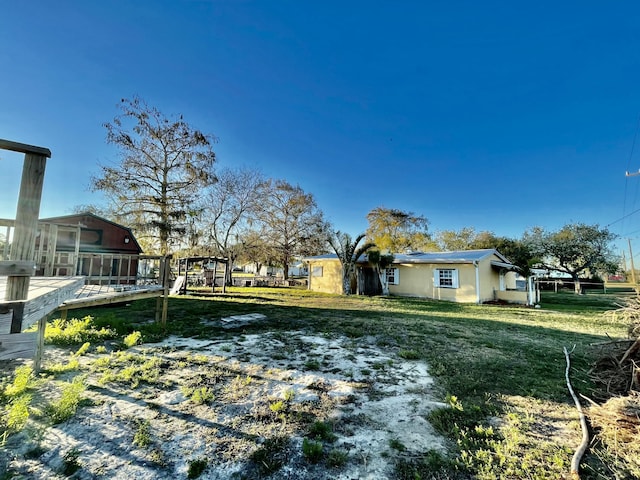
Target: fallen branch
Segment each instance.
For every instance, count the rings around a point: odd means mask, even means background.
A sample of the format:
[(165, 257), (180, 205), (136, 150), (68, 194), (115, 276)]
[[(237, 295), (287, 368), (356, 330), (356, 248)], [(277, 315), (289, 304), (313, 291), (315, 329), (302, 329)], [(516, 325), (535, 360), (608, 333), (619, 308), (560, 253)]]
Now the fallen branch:
[(621, 364), (624, 363), (627, 358), (634, 356), (639, 350), (640, 352), (640, 338), (638, 338), (624, 354), (619, 363)]
[(563, 349), (566, 360), (566, 367), (565, 374), (567, 387), (573, 399), (579, 414), (582, 431), (582, 440), (578, 448), (573, 455), (571, 465), (571, 476), (574, 478), (579, 479), (579, 467), (581, 459), (587, 448), (589, 441), (589, 436), (588, 427), (585, 415), (584, 415), (581, 404), (572, 387), (569, 376), (570, 368), (570, 354), (565, 346)]

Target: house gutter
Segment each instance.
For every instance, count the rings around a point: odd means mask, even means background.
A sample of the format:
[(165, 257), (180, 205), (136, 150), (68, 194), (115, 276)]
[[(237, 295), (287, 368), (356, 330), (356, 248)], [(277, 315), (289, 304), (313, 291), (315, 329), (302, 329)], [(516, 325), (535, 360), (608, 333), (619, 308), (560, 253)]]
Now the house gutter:
[(476, 284), (476, 303), (480, 305), (480, 285), (479, 268), (479, 264), (477, 260), (473, 260), (473, 264), (475, 268)]

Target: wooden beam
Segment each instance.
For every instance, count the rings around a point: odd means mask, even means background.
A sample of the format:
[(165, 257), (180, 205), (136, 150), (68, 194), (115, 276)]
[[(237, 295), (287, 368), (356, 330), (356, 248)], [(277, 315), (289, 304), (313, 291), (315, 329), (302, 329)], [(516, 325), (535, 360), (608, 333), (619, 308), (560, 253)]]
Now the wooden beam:
[(0, 333), (20, 333), (22, 326), (22, 319), (23, 319), (26, 300), (24, 301), (4, 302), (0, 302)]
[(107, 305), (117, 303), (122, 303), (142, 299), (159, 297), (163, 295), (163, 289), (154, 289), (152, 290), (133, 291), (127, 292), (122, 292), (104, 295), (99, 295), (91, 297), (81, 298), (68, 300), (62, 303), (59, 308), (62, 310), (66, 310), (82, 308), (93, 306)]
[[(46, 157), (41, 154), (33, 153), (29, 151), (25, 156), (18, 202), (14, 235), (10, 256), (12, 260), (32, 260), (35, 252), (35, 240), (37, 232), (39, 214), (46, 163)], [(29, 277), (9, 276), (5, 296), (6, 301), (27, 299), (29, 284)], [(0, 142), (0, 147), (4, 148)]]
[(35, 274), (36, 264), (32, 261), (25, 261), (27, 260), (17, 261), (10, 260), (8, 261), (0, 261), (0, 276), (31, 276)]
[(18, 358), (29, 358), (34, 356), (37, 342), (37, 332), (30, 332), (28, 333), (0, 334), (0, 360), (8, 360)]
[(3, 139), (0, 139), (0, 149), (2, 149), (21, 153), (30, 154), (34, 154), (39, 156), (43, 156), (47, 158), (51, 158), (51, 151), (47, 148), (30, 145)]

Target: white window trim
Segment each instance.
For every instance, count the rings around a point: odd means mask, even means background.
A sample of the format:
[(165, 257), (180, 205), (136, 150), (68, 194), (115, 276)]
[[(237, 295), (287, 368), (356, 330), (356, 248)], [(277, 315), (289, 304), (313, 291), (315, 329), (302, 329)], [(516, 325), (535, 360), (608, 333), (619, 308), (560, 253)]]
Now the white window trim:
[(323, 266), (313, 266), (311, 270), (311, 276), (314, 277), (323, 277)]
[[(398, 285), (399, 283), (399, 268), (393, 267), (391, 267), (386, 269), (385, 274), (389, 285)], [(393, 276), (394, 280), (395, 281), (391, 282), (388, 281), (389, 277), (388, 271), (393, 269)]]
[[(434, 283), (435, 287), (440, 288), (452, 288), (456, 289), (459, 288), (459, 279), (458, 270), (451, 268), (443, 268), (441, 269), (434, 269)], [(440, 271), (452, 271), (452, 285), (440, 285)]]

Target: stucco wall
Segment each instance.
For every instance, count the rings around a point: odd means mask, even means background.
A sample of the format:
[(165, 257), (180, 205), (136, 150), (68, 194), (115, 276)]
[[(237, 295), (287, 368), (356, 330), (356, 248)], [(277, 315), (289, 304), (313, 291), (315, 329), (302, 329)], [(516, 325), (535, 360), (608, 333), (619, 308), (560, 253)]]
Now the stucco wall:
[(497, 299), (505, 301), (510, 303), (525, 304), (527, 303), (527, 292), (525, 291), (505, 290), (507, 291), (497, 291)]
[[(416, 296), (458, 302), (476, 302), (475, 285), (475, 267), (470, 264), (401, 264), (399, 267), (399, 285), (390, 285), (390, 294), (397, 295)], [(459, 288), (436, 287), (434, 284), (434, 269), (458, 269)]]
[[(328, 293), (342, 294), (342, 268), (338, 259), (324, 259), (320, 260), (309, 261), (308, 289), (314, 291)], [(314, 276), (314, 267), (322, 267), (322, 276)]]
[[(470, 263), (456, 263), (444, 264), (402, 264), (398, 266), (400, 280), (398, 285), (390, 285), (390, 294), (395, 295), (414, 296), (466, 303), (476, 303), (478, 299), (476, 288), (476, 267)], [(500, 260), (493, 256), (478, 262), (478, 275), (480, 287), (480, 302), (495, 300), (494, 292), (499, 291), (500, 287), (499, 273), (491, 265), (491, 260)], [(456, 269), (458, 273), (459, 288), (436, 287), (434, 281), (434, 269)]]

